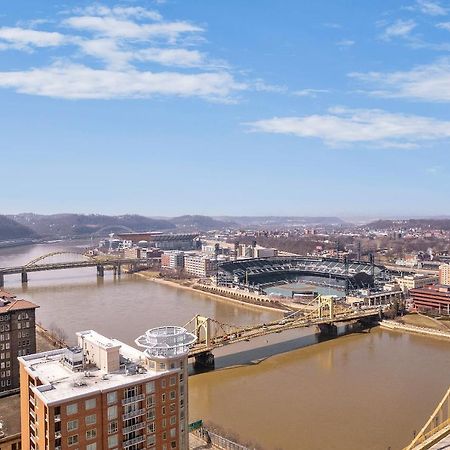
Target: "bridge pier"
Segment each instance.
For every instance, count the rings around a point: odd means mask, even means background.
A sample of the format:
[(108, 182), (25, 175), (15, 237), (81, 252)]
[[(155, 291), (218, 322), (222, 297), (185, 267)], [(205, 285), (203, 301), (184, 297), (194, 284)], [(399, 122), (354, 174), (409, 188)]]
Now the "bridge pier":
[(333, 337), (338, 335), (337, 334), (338, 330), (336, 325), (332, 323), (323, 323), (325, 324), (320, 324), (318, 325), (321, 335), (329, 337)]
[(100, 264), (98, 264), (97, 267), (97, 275), (98, 277), (102, 277), (103, 279), (104, 275), (104, 266)]
[(3, 288), (4, 286), (4, 273), (2, 272), (0, 272), (0, 288)]
[(214, 356), (211, 351), (206, 351), (195, 355), (195, 359), (194, 366), (195, 369), (204, 370), (213, 370), (215, 367), (215, 363)]
[(21, 282), (24, 284), (28, 282), (28, 275), (26, 271), (24, 270), (22, 270), (21, 275)]

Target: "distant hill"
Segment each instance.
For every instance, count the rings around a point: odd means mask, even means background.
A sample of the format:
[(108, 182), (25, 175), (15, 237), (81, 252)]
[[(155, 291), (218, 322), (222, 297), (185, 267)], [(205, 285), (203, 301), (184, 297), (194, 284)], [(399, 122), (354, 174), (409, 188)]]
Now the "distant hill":
[(88, 236), (93, 235), (104, 236), (111, 232), (126, 231), (145, 231), (168, 230), (174, 229), (175, 225), (166, 220), (153, 219), (137, 215), (110, 216), (102, 215), (62, 214), (48, 215), (26, 214), (20, 214), (11, 217), (12, 219), (29, 228), (41, 236), (47, 238), (67, 238)]
[(366, 224), (363, 228), (368, 228), (374, 230), (386, 230), (411, 229), (411, 228), (424, 230), (428, 229), (432, 230), (433, 229), (450, 230), (450, 219), (406, 219), (404, 220), (379, 220)]
[(37, 233), (28, 227), (4, 215), (0, 215), (0, 241), (12, 240), (19, 239), (30, 238), (34, 238), (38, 237)]
[(238, 227), (238, 224), (232, 221), (227, 221), (215, 219), (211, 217), (207, 216), (197, 215), (185, 215), (170, 219), (171, 223), (177, 226), (178, 230), (176, 231), (180, 231), (183, 229), (202, 231), (218, 230), (226, 228), (234, 228)]
[(341, 225), (347, 223), (338, 217), (314, 217), (292, 216), (231, 216), (229, 217), (225, 216), (223, 217), (218, 217), (219, 220), (228, 220), (236, 222), (242, 226), (249, 227), (266, 227), (270, 228), (277, 227), (288, 227), (311, 226), (315, 226), (320, 225), (324, 226)]

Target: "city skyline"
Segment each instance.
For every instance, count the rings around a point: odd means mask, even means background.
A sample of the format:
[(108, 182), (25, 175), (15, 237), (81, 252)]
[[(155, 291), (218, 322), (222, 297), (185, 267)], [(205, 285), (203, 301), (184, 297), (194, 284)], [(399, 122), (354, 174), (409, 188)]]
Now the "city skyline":
[(4, 6), (0, 22), (0, 98), (4, 107), (1, 121), (3, 185), (2, 213), (11, 214), (27, 211), (42, 213), (70, 212), (115, 214), (136, 213), (152, 217), (191, 214), (222, 216), (248, 215), (404, 217), (446, 215), (445, 201), (450, 191), (448, 183), (450, 119), (448, 112), (450, 77), (450, 3), (425, 0), (382, 2), (349, 6), (347, 2), (260, 2), (257, 9), (252, 2), (163, 1), (77, 2), (77, 8), (55, 2), (38, 5), (22, 0)]

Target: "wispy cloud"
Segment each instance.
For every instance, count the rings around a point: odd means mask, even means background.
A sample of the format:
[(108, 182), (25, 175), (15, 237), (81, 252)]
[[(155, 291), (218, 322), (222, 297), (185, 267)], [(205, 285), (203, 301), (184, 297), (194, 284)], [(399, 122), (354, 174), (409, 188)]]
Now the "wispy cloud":
[[(50, 65), (20, 71), (0, 72), (0, 87), (14, 89), (19, 93), (73, 99), (145, 98), (161, 95), (193, 96), (215, 101), (234, 102), (233, 95), (245, 89), (266, 90), (275, 90), (274, 86), (267, 85), (262, 81), (247, 83), (237, 81), (226, 63), (209, 58), (207, 54), (194, 47), (203, 41), (197, 37), (204, 33), (204, 28), (187, 21), (166, 21), (158, 11), (137, 6), (106, 6), (99, 3), (86, 7), (62, 12), (65, 17), (53, 25), (58, 31), (8, 27), (0, 28), (0, 50), (35, 50), (44, 47), (72, 46), (62, 59), (59, 55), (52, 58)], [(99, 67), (98, 61), (104, 66)]]
[(433, 16), (439, 16), (446, 15), (448, 12), (447, 8), (443, 7), (440, 3), (436, 1), (426, 0), (417, 0), (416, 5), (417, 3), (417, 7), (422, 13)]
[(133, 69), (126, 71), (117, 71), (105, 69), (95, 69), (81, 65), (67, 64), (56, 64), (49, 67), (13, 72), (0, 72), (0, 86), (14, 88), (20, 93), (68, 99), (101, 99), (124, 98), (146, 98), (154, 96), (195, 96), (218, 101), (226, 101), (233, 92), (245, 89), (246, 85), (236, 82), (230, 74), (224, 72), (220, 73), (206, 73), (186, 74), (174, 72), (162, 72), (140, 71)]
[(364, 144), (370, 146), (397, 148), (412, 148), (424, 142), (450, 139), (450, 122), (442, 121), (427, 117), (386, 112), (382, 110), (368, 109), (350, 109), (338, 107), (329, 110), (326, 114), (295, 117), (276, 117), (269, 119), (246, 123), (250, 131), (291, 135), (303, 138), (318, 138), (330, 146), (346, 146), (354, 144)]
[(356, 44), (354, 40), (347, 39), (343, 39), (338, 41), (337, 40), (336, 45), (339, 47), (350, 47)]
[(417, 24), (414, 20), (405, 20), (399, 19), (386, 27), (380, 37), (384, 40), (389, 41), (396, 38), (407, 38), (410, 34)]
[(327, 93), (331, 92), (330, 91), (325, 89), (314, 89), (308, 88), (310, 89), (305, 89), (294, 91), (293, 94), (297, 96), (304, 97), (317, 97), (318, 94)]
[(67, 39), (63, 34), (56, 32), (39, 31), (31, 29), (26, 29), (18, 27), (0, 27), (0, 45), (3, 45), (3, 48), (12, 48), (22, 50), (28, 50), (34, 47), (53, 47), (62, 45)]
[(348, 75), (365, 83), (371, 88), (370, 93), (377, 96), (389, 97), (408, 98), (424, 101), (437, 102), (450, 102), (450, 59), (444, 58), (432, 64), (418, 66), (407, 71), (387, 72), (352, 73)]

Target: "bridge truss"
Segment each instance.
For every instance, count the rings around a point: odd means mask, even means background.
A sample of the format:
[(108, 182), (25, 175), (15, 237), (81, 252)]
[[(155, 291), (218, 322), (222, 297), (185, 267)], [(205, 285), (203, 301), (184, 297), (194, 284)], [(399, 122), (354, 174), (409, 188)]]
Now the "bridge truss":
[(413, 440), (404, 450), (420, 450), (429, 449), (434, 445), (440, 442), (444, 438), (450, 434), (450, 387), (426, 423)]

